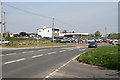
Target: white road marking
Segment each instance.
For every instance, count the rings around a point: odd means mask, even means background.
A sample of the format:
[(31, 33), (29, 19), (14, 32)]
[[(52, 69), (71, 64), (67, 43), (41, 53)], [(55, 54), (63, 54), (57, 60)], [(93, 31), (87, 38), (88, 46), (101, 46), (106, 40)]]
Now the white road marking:
[(41, 55), (32, 56), (32, 58), (35, 58), (43, 56), (43, 54), (39, 54)]
[(76, 56), (72, 59), (67, 62), (55, 70), (44, 78), (48, 78), (54, 74), (62, 68), (68, 64), (72, 61), (74, 60), (81, 55), (85, 53), (84, 51), (83, 53)]
[(65, 52), (67, 50), (61, 50), (63, 51), (58, 51), (61, 52)]
[(73, 60), (71, 60), (67, 62), (55, 70), (51, 73), (44, 78), (48, 78), (58, 71), (65, 66)]
[(35, 52), (33, 51), (27, 51), (30, 52)]
[(25, 60), (25, 58), (20, 59), (16, 60), (6, 62), (3, 64), (8, 64), (21, 61)]
[(74, 49), (70, 49), (68, 50), (72, 50)]
[(17, 53), (11, 53), (9, 54), (5, 54), (8, 55), (13, 55)]
[(28, 53), (26, 52), (21, 52), (24, 53)]
[(42, 50), (37, 50), (40, 51), (44, 51)]
[(87, 49), (85, 49), (80, 49), (80, 51), (83, 51)]
[(53, 54), (57, 52), (49, 52), (51, 53), (46, 53), (49, 54)]
[(0, 55), (1, 57), (5, 55)]

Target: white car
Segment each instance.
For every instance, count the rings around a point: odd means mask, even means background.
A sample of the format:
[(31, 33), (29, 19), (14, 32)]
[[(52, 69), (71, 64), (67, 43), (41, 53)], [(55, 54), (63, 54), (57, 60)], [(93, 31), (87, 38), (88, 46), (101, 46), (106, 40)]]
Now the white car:
[(11, 41), (6, 40), (2, 40), (2, 43), (0, 39), (0, 45), (1, 43), (3, 44), (7, 44)]
[(112, 45), (116, 45), (120, 44), (120, 40), (115, 39), (112, 41)]

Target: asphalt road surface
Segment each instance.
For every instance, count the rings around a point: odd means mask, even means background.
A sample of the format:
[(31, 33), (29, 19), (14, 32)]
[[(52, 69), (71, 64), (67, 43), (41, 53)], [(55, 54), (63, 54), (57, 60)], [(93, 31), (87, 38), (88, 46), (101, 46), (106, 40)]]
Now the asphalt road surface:
[[(1, 55), (0, 56), (2, 56), (2, 77), (5, 78), (52, 78), (50, 77), (54, 78), (54, 75), (61, 71), (66, 71), (68, 70), (64, 69), (65, 67), (69, 68), (71, 67), (67, 67), (70, 63), (71, 65), (69, 66), (74, 66), (74, 63), (71, 63), (76, 57), (82, 53), (83, 53), (89, 50), (88, 48), (83, 48), (69, 47), (53, 47), (49, 48), (37, 48), (25, 49), (3, 50)], [(81, 73), (79, 74), (83, 73), (80, 71), (80, 72), (77, 71), (77, 75), (74, 74), (74, 75), (71, 74), (73, 78), (77, 76), (81, 77), (78, 74)], [(66, 76), (67, 78), (72, 77), (70, 76)], [(58, 78), (59, 78), (58, 74), (57, 77)], [(82, 69), (82, 67), (80, 67), (81, 69)], [(74, 71), (73, 71), (74, 73), (76, 72)], [(84, 68), (83, 66), (83, 70)], [(87, 69), (89, 69), (88, 67)], [(70, 73), (72, 73), (71, 71)], [(84, 78), (85, 76), (84, 74)], [(87, 75), (86, 77), (88, 77)], [(78, 67), (78, 64), (77, 65)], [(84, 73), (85, 74), (85, 72)]]

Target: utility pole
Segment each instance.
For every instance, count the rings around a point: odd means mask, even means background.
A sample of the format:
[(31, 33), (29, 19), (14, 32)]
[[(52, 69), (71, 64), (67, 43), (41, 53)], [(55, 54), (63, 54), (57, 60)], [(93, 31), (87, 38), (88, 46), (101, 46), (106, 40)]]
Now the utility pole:
[[(0, 31), (1, 35), (0, 33), (1, 38), (0, 36), (1, 42), (1, 46), (0, 47), (2, 48), (2, 35), (3, 37), (2, 32), (2, 0), (0, 0), (0, 28), (1, 30)], [(2, 63), (2, 57), (0, 57), (0, 79), (2, 79), (2, 65), (1, 67)], [(2, 50), (1, 48), (0, 51), (0, 55), (2, 55)]]
[(6, 33), (6, 22), (5, 11), (4, 14), (4, 33)]
[(52, 22), (53, 26), (53, 31), (52, 35), (53, 41), (54, 43), (54, 17)]
[(107, 35), (107, 28), (105, 26), (105, 38)]
[(3, 22), (2, 17), (3, 19), (2, 12), (2, 1), (0, 0), (0, 27), (1, 31), (0, 29), (1, 36), (0, 34), (1, 38), (0, 36), (1, 41), (1, 45), (2, 47), (2, 43), (3, 33)]

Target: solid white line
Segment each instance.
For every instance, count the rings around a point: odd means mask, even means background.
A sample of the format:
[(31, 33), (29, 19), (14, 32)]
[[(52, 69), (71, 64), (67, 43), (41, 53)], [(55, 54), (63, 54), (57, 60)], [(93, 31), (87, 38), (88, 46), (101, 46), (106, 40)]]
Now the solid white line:
[(43, 56), (43, 54), (40, 55), (32, 56), (32, 58), (35, 58)]
[(49, 54), (53, 54), (57, 52), (49, 52), (51, 53), (46, 53)]
[(25, 58), (20, 59), (16, 60), (6, 62), (3, 64), (8, 64), (21, 61), (25, 60)]
[(48, 78), (58, 71), (65, 66), (73, 60), (71, 60), (67, 62), (55, 70), (51, 73), (44, 78)]
[(61, 52), (65, 52), (67, 50), (61, 50), (63, 51), (58, 51)]
[(8, 55), (13, 55), (17, 53), (11, 53), (9, 54), (5, 54)]
[(76, 56), (72, 59), (67, 62), (55, 70), (51, 73), (44, 78), (48, 78), (54, 74), (62, 68), (68, 64), (72, 61), (74, 60), (81, 55), (85, 53), (85, 52), (82, 53)]

